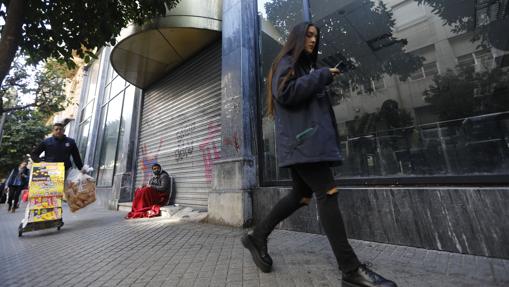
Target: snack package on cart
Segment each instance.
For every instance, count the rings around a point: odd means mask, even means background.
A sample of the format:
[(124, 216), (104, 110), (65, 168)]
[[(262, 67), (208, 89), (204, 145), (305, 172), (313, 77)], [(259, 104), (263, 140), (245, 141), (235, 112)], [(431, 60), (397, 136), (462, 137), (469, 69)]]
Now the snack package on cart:
[(28, 202), (21, 228), (26, 228), (28, 224), (35, 224), (43, 222), (62, 220), (62, 200), (64, 188), (64, 175), (65, 171), (63, 163), (51, 163), (44, 162), (40, 163), (33, 163), (32, 166), (28, 193), (25, 193)]
[(75, 212), (80, 209), (85, 207), (92, 203), (96, 201), (96, 189), (95, 180), (91, 176), (85, 173), (94, 170), (85, 165), (81, 171), (77, 169), (71, 169), (68, 174), (66, 181), (65, 198), (69, 207), (71, 212)]

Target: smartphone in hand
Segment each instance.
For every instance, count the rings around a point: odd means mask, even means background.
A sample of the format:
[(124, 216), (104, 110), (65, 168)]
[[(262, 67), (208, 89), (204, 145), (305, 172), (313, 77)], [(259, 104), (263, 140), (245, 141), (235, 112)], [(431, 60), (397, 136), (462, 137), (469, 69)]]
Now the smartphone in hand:
[(348, 72), (348, 67), (346, 63), (342, 61), (341, 61), (335, 65), (334, 68), (340, 69), (339, 70), (343, 73)]

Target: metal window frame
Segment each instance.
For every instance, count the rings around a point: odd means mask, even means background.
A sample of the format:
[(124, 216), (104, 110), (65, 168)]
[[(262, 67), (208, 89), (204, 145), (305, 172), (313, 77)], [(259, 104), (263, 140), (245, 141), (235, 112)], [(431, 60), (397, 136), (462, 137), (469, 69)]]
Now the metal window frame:
[[(402, 177), (371, 177), (361, 178), (345, 177), (335, 178), (335, 182), (337, 186), (343, 186), (360, 187), (364, 186), (369, 187), (403, 187), (407, 186), (411, 187), (422, 186), (449, 186), (453, 187), (472, 186), (496, 186), (507, 185), (509, 182), (509, 175), (498, 174), (496, 175), (483, 175), (461, 176), (424, 176)], [(260, 187), (278, 186), (291, 186), (293, 181), (286, 179), (284, 180), (268, 180), (261, 182)]]
[(115, 164), (113, 166), (113, 171), (110, 185), (99, 185), (99, 176), (101, 168), (98, 165), (97, 170), (96, 178), (97, 186), (107, 188), (112, 187), (114, 183), (114, 179), (116, 172), (116, 164), (119, 151), (118, 148), (119, 147), (121, 124), (122, 124), (123, 112), (125, 98), (125, 94), (126, 86), (121, 92), (120, 92), (108, 100), (100, 109), (106, 109), (104, 125), (102, 127), (101, 137), (102, 139), (101, 143), (99, 147), (100, 149), (98, 162), (100, 166), (101, 159), (103, 155), (104, 139), (109, 111), (109, 107), (111, 102), (118, 97), (122, 97), (122, 103), (120, 111), (120, 117), (119, 128), (118, 128), (116, 141), (115, 150), (114, 160)]
[[(387, 177), (335, 177), (335, 183), (339, 186), (359, 186), (357, 187), (367, 186), (371, 187), (378, 186), (382, 187), (403, 186), (450, 186), (454, 187), (469, 186), (497, 186), (509, 184), (509, 174), (501, 174), (479, 175), (472, 174), (468, 175), (445, 175), (419, 176)], [(285, 187), (292, 185), (292, 181), (288, 179), (282, 180), (266, 180), (264, 174), (261, 170), (265, 168), (262, 121), (263, 112), (263, 96), (259, 94), (263, 90), (261, 86), (262, 82), (260, 72), (256, 73), (257, 111), (259, 111), (256, 117), (256, 123), (258, 127), (256, 130), (258, 158), (258, 178), (260, 187), (280, 186)], [(258, 71), (261, 71), (261, 42), (259, 37), (261, 32), (261, 24), (257, 16), (255, 28), (257, 28), (255, 40), (256, 44), (255, 63)], [(303, 10), (303, 17), (306, 22), (311, 20), (309, 0), (302, 0)], [(438, 72), (440, 75), (440, 68), (435, 60)], [(422, 73), (425, 79), (424, 69), (421, 67)], [(475, 56), (471, 55), (475, 60)], [(420, 79), (414, 81), (422, 80)]]

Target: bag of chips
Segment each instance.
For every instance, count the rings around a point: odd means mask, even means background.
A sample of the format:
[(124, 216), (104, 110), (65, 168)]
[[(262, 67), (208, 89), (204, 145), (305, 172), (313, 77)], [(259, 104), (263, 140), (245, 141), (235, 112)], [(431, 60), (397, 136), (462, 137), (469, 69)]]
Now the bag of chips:
[(74, 169), (70, 170), (66, 180), (66, 187), (64, 196), (72, 213), (78, 210), (87, 206), (92, 203), (96, 201), (96, 189), (95, 180), (84, 172), (90, 172), (92, 169), (85, 165), (81, 171)]

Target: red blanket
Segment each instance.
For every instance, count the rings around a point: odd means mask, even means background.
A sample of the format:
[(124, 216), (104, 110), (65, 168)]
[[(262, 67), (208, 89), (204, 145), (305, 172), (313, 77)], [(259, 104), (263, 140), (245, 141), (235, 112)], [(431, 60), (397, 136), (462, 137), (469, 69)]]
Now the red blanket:
[(151, 187), (144, 187), (136, 189), (134, 199), (132, 205), (132, 209), (126, 217), (127, 219), (136, 218), (146, 218), (158, 216), (160, 215), (160, 206), (165, 205), (168, 200), (168, 193), (159, 192)]

